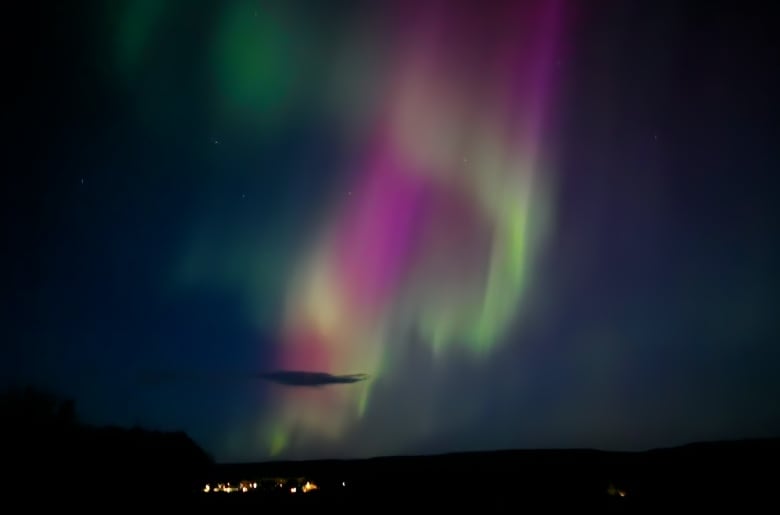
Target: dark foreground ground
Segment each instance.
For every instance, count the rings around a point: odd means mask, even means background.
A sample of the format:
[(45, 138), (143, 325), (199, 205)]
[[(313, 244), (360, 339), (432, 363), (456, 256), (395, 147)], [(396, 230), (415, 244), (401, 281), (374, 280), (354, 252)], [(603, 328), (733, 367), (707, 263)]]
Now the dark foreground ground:
[[(75, 463), (70, 476), (48, 476), (44, 465), (39, 476), (28, 476), (27, 488), (4, 492), (3, 502), (30, 510), (53, 503), (58, 509), (108, 513), (127, 509), (183, 513), (278, 513), (284, 511), (324, 511), (477, 510), (481, 513), (543, 512), (565, 509), (612, 513), (653, 513), (686, 510), (738, 513), (778, 510), (780, 491), (776, 469), (780, 452), (780, 439), (691, 445), (679, 448), (638, 453), (610, 453), (594, 451), (511, 451), (426, 457), (384, 458), (371, 460), (270, 463), (251, 465), (212, 465), (189, 475), (190, 469), (159, 468), (159, 463), (122, 468), (107, 465), (101, 470), (82, 469)], [(266, 481), (270, 476), (289, 483), (278, 487), (228, 493), (202, 492), (205, 484), (213, 488), (221, 482)], [(315, 491), (291, 493), (289, 485), (304, 479), (320, 487)], [(167, 477), (167, 473), (180, 473), (179, 477)]]
[(612, 513), (684, 510), (754, 511), (780, 507), (780, 476), (776, 471), (780, 450), (780, 440), (757, 440), (753, 441), (710, 443), (637, 453), (613, 453), (584, 450), (509, 451), (424, 457), (385, 458), (369, 460), (215, 466), (213, 481), (238, 481), (242, 478), (267, 477), (275, 474), (288, 477), (303, 476), (321, 486), (320, 490), (302, 494), (279, 493), (275, 496), (262, 493), (203, 494), (192, 502), (216, 512), (256, 513), (259, 507), (286, 506), (302, 508), (379, 510), (385, 508), (407, 510), (468, 507), (487, 513), (514, 513), (530, 509), (538, 511), (562, 508)]
[[(184, 433), (163, 433), (139, 429), (98, 428), (78, 423), (72, 405), (36, 392), (27, 391), (0, 396), (0, 513), (72, 512), (77, 513), (266, 513), (326, 511), (400, 511), (445, 510), (487, 513), (550, 512), (623, 513), (708, 512), (727, 513), (780, 512), (780, 501), (780, 439), (706, 443), (634, 453), (620, 453), (585, 450), (508, 451), (345, 461), (284, 462), (252, 464), (217, 464)], [(221, 484), (239, 488), (231, 493), (217, 492)], [(319, 488), (303, 493), (301, 486), (307, 482)], [(251, 485), (244, 494), (240, 485)]]

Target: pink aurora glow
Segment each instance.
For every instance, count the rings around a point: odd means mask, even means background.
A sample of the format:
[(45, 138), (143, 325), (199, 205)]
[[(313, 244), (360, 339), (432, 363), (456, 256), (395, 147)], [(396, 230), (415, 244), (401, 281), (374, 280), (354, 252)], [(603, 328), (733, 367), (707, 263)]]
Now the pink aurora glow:
[[(374, 128), (368, 128), (371, 142), (362, 167), (356, 171), (350, 195), (324, 219), (323, 232), (291, 283), (278, 360), (279, 368), (344, 374), (364, 373), (393, 382), (389, 354), (402, 353), (405, 335), (413, 333), (445, 346), (473, 337), (475, 348), (488, 348), (499, 343), (501, 331), (513, 317), (493, 314), (498, 311), (512, 313), (537, 242), (528, 236), (537, 198), (546, 203), (539, 161), (545, 118), (554, 89), (552, 83), (558, 43), (562, 35), (561, 2), (551, 0), (485, 8), (453, 2), (406, 2), (394, 18), (404, 22), (391, 35), (399, 51), (389, 66), (394, 69)], [(338, 439), (358, 425), (370, 394), (370, 382), (306, 390), (279, 388), (270, 422), (273, 454), (314, 439)]]

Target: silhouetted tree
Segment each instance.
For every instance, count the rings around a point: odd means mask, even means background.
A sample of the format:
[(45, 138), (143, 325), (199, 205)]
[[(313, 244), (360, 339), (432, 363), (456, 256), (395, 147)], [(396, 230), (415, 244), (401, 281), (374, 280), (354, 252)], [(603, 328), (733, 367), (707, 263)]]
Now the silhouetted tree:
[(0, 427), (4, 436), (0, 439), (0, 465), (4, 477), (11, 478), (5, 486), (12, 486), (16, 491), (35, 490), (33, 478), (44, 478), (49, 492), (53, 489), (63, 498), (72, 498), (84, 490), (83, 485), (88, 483), (93, 491), (111, 492), (115, 495), (161, 495), (167, 493), (177, 495), (191, 492), (208, 473), (213, 463), (212, 458), (183, 432), (172, 433), (112, 427), (103, 428), (93, 427), (79, 422), (73, 401), (36, 388), (9, 390), (0, 394)]

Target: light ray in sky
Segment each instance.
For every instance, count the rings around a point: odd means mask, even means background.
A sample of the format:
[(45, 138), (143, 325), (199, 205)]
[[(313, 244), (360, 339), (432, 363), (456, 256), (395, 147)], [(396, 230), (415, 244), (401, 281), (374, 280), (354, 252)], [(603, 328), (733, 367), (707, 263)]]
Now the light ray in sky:
[[(486, 356), (499, 344), (522, 304), (544, 236), (545, 223), (553, 204), (548, 170), (541, 154), (545, 116), (552, 100), (550, 74), (560, 33), (560, 4), (554, 0), (498, 9), (490, 17), (481, 12), (480, 24), (472, 27), (468, 10), (439, 7), (411, 7), (403, 15), (406, 29), (397, 33), (399, 51), (387, 65), (393, 68), (380, 108), (370, 128), (348, 194), (325, 218), (321, 234), (290, 281), (278, 359), (280, 368), (346, 374), (357, 370), (379, 379), (412, 339), (428, 344), (438, 360), (446, 360), (448, 350), (464, 347), (475, 357)], [(272, 454), (317, 439), (338, 439), (357, 424), (370, 402), (371, 380), (344, 388), (278, 392), (272, 416)]]

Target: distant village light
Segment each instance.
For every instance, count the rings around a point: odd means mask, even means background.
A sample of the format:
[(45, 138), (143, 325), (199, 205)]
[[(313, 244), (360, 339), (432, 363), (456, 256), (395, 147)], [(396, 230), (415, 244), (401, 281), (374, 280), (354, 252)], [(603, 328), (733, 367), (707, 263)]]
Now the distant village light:
[[(228, 482), (212, 485), (208, 483), (203, 484), (202, 492), (207, 493), (215, 493), (219, 492), (230, 493), (238, 492), (242, 493), (246, 493), (252, 490), (265, 490), (263, 482), (267, 480), (267, 478), (261, 481), (253, 480), (242, 480), (235, 483)], [(321, 488), (317, 484), (302, 477), (296, 478), (275, 478), (267, 486), (272, 487), (289, 488), (290, 494), (305, 493)], [(346, 482), (342, 481), (342, 486), (346, 486)]]

